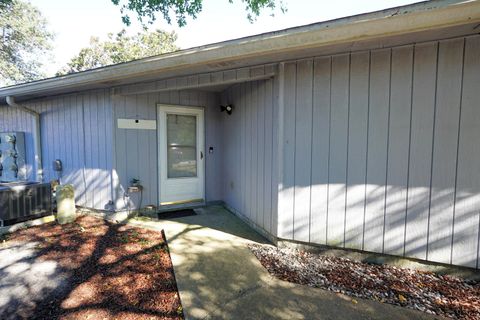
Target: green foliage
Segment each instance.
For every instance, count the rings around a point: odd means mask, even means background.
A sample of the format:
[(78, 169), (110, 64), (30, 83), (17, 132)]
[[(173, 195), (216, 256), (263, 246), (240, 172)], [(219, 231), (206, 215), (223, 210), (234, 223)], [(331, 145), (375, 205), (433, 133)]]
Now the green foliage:
[[(156, 19), (156, 14), (161, 14), (166, 21), (171, 25), (171, 15), (174, 15), (177, 23), (181, 27), (185, 25), (189, 16), (195, 19), (202, 10), (202, 4), (203, 0), (111, 0), (113, 4), (120, 6), (120, 10), (122, 15), (122, 20), (127, 26), (131, 24), (131, 19), (128, 12), (133, 12), (137, 15), (137, 19), (145, 26), (145, 19), (148, 24), (152, 24)], [(263, 9), (269, 9), (273, 12), (276, 7), (277, 2), (279, 2), (281, 11), (285, 12), (286, 9), (282, 0), (241, 0), (245, 5), (245, 9), (247, 13), (247, 17), (250, 22), (254, 21)], [(234, 0), (227, 0), (232, 4)]]
[(102, 41), (97, 37), (90, 38), (90, 46), (82, 49), (64, 68), (57, 72), (57, 75), (61, 75), (100, 67), (125, 62), (178, 50), (178, 47), (174, 44), (178, 37), (174, 32), (170, 33), (159, 30), (151, 32), (138, 33), (133, 36), (128, 36), (124, 30), (115, 35), (110, 33), (106, 41)]
[(0, 10), (6, 7), (12, 3), (12, 0), (0, 0)]
[(4, 244), (4, 243), (8, 242), (10, 235), (8, 234), (4, 234), (0, 235), (0, 244)]
[(139, 233), (135, 230), (131, 230), (133, 231), (126, 232), (119, 236), (118, 240), (122, 243), (138, 243), (142, 246), (147, 246), (151, 244), (151, 241), (145, 238), (141, 237)]
[(47, 30), (47, 22), (42, 16), (39, 10), (32, 6), (30, 3), (19, 0), (0, 0), (0, 86), (10, 85), (16, 83), (35, 80), (45, 76), (39, 71), (41, 66), (39, 57), (43, 57), (51, 48), (51, 42), (53, 39), (53, 34)]

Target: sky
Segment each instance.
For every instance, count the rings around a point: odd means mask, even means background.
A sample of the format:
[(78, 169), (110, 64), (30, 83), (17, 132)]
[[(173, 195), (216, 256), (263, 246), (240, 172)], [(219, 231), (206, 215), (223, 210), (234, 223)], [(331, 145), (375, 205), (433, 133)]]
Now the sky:
[[(248, 22), (242, 0), (233, 0), (233, 5), (227, 0), (204, 0), (202, 11), (195, 20), (189, 19), (187, 25), (181, 28), (174, 24), (169, 25), (159, 17), (158, 21), (150, 27), (151, 31), (158, 28), (168, 31), (175, 31), (178, 36), (177, 45), (183, 49), (246, 36), (353, 15), (418, 2), (409, 0), (282, 0), (288, 12), (283, 13), (279, 10), (275, 10), (273, 17), (271, 10), (267, 9), (252, 23)], [(141, 27), (132, 13), (131, 18), (134, 23), (128, 27), (122, 23), (119, 7), (115, 6), (110, 0), (30, 0), (31, 3), (39, 9), (47, 20), (51, 31), (56, 35), (52, 56), (45, 60), (45, 71), (49, 77), (63, 67), (82, 48), (88, 46), (91, 35), (105, 39), (108, 33), (115, 33), (125, 28), (129, 34), (141, 31)]]

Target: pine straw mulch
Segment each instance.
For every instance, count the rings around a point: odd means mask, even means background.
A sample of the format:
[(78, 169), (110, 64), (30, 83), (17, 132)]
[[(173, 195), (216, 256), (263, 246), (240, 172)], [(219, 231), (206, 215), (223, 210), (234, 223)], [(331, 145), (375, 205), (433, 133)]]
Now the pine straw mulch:
[(268, 245), (248, 245), (252, 251), (269, 273), (283, 280), (325, 289), (350, 296), (364, 298), (406, 307), (445, 317), (464, 319), (480, 319), (480, 281), (470, 281), (450, 276), (386, 265), (375, 265), (344, 258), (326, 256), (293, 249), (281, 249)]
[(8, 241), (35, 242), (39, 243), (35, 258), (56, 261), (67, 280), (64, 287), (43, 297), (41, 301), (37, 301), (30, 319), (183, 319), (183, 313), (178, 293), (166, 239), (163, 233), (110, 222), (89, 216), (81, 216), (74, 222), (63, 226), (53, 223), (21, 230), (9, 235)]

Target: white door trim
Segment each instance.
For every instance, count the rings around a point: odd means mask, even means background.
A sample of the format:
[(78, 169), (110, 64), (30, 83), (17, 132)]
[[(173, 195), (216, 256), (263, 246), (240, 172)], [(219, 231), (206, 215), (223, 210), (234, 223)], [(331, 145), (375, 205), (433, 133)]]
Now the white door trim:
[[(193, 201), (205, 201), (205, 119), (203, 107), (196, 107), (176, 105), (166, 104), (157, 104), (157, 137), (158, 145), (157, 149), (158, 163), (158, 197), (160, 206), (182, 203)], [(194, 197), (190, 197), (184, 198), (180, 195), (174, 198), (165, 191), (168, 190), (167, 166), (166, 141), (166, 113), (182, 114), (185, 115), (197, 115), (197, 178), (198, 188)], [(194, 179), (186, 178), (177, 178), (188, 182)]]

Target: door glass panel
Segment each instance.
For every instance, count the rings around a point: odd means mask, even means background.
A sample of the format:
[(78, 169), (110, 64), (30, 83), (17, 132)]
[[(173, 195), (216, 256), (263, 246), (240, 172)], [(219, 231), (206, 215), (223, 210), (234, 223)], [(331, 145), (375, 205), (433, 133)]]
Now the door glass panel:
[(168, 178), (197, 177), (197, 157), (196, 143), (197, 139), (196, 134), (196, 116), (188, 115), (167, 114), (167, 164)]

